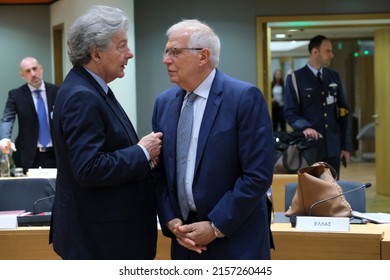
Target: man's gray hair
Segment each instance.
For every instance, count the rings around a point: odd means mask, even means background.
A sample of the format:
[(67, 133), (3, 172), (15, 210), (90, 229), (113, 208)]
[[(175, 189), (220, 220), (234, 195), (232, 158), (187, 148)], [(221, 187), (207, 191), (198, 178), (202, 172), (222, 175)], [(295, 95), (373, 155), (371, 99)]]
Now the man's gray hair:
[(129, 23), (128, 17), (121, 9), (100, 5), (96, 5), (91, 8), (83, 15), (76, 20), (70, 30), (68, 35), (68, 39), (67, 43), (69, 48), (68, 52), (69, 58), (72, 64), (81, 66), (86, 64), (91, 60), (90, 52), (96, 48), (104, 50), (107, 50), (112, 42), (112, 38), (120, 31), (127, 31)]
[(206, 48), (210, 49), (211, 55), (211, 63), (213, 67), (217, 67), (219, 63), (220, 50), (221, 46), (220, 41), (218, 36), (210, 26), (204, 22), (200, 21), (196, 19), (185, 19), (173, 25), (168, 29), (166, 33), (167, 37), (170, 37), (171, 34), (175, 32), (185, 32), (189, 33), (189, 41), (187, 47), (192, 48)]

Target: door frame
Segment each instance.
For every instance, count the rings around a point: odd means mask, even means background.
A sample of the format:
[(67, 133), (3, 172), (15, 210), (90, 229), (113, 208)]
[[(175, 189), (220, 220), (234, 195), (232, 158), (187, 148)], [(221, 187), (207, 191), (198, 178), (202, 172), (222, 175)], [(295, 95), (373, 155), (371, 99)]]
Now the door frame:
[[(256, 17), (256, 42), (257, 46), (256, 50), (257, 64), (257, 85), (263, 92), (269, 108), (271, 108), (271, 90), (270, 86), (271, 76), (271, 53), (270, 49), (271, 35), (271, 29), (268, 24), (274, 22), (299, 22), (310, 21), (314, 22), (323, 21), (365, 21), (383, 19), (390, 20), (390, 13), (382, 13), (378, 14), (351, 14), (329, 15), (313, 15), (291, 16), (282, 16)], [(390, 155), (390, 149), (384, 148), (383, 144), (386, 136), (390, 135), (390, 131), (384, 129), (390, 125), (390, 123), (386, 117), (382, 116), (380, 122), (380, 127), (376, 119), (375, 145), (376, 161), (375, 167), (376, 171), (376, 192), (390, 197), (390, 174), (386, 171), (387, 167), (386, 161)], [(378, 112), (378, 104), (387, 107), (387, 100), (383, 98), (383, 94), (377, 91), (384, 90), (390, 87), (390, 82), (387, 76), (383, 76), (386, 72), (383, 67), (387, 67), (390, 62), (390, 55), (383, 55), (380, 61), (380, 65), (374, 61), (375, 83), (375, 112)], [(342, 26), (334, 24), (333, 28), (344, 27), (349, 24), (347, 22)], [(379, 26), (385, 28), (390, 28), (390, 24), (384, 24)], [(356, 27), (361, 25), (351, 22), (349, 25)], [(312, 27), (322, 27), (313, 23)], [(377, 41), (376, 35), (374, 34), (374, 40)], [(377, 101), (381, 98), (381, 102)], [(377, 139), (380, 137), (384, 139)], [(382, 104), (384, 101), (386, 104)]]

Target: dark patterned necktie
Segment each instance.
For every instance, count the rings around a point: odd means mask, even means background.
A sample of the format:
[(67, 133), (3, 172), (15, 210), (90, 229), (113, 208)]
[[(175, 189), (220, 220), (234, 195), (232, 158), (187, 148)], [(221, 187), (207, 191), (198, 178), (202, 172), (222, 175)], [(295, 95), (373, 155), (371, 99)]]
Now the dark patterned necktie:
[(178, 124), (177, 131), (176, 159), (177, 177), (178, 199), (183, 219), (186, 220), (188, 216), (189, 210), (185, 188), (185, 178), (186, 172), (187, 158), (190, 142), (192, 131), (193, 119), (194, 113), (193, 104), (197, 96), (195, 93), (191, 93), (186, 97), (186, 102), (181, 112)]
[(122, 123), (126, 126), (128, 133), (129, 138), (133, 145), (137, 144), (139, 140), (135, 130), (130, 120), (122, 107), (116, 98), (114, 94), (110, 88), (109, 89), (107, 95), (108, 96), (108, 100), (110, 104), (115, 110), (116, 114), (119, 114), (122, 120)]

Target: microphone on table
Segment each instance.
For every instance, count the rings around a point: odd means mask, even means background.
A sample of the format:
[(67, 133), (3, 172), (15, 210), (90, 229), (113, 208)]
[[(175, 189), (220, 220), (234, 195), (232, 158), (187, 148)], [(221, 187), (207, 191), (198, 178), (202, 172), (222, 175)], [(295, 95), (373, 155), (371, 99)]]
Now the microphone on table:
[(36, 212), (36, 208), (37, 204), (38, 204), (43, 201), (49, 199), (53, 198), (56, 195), (52, 195), (38, 199), (34, 202), (32, 210), (32, 214), (34, 215), (38, 214)]
[(320, 200), (316, 202), (311, 205), (309, 211), (308, 216), (311, 216), (312, 211), (314, 207), (320, 204), (328, 201), (342, 196), (348, 193), (350, 193), (356, 191), (360, 189), (367, 188), (371, 187), (371, 183), (366, 183), (360, 186), (337, 195), (324, 199)]

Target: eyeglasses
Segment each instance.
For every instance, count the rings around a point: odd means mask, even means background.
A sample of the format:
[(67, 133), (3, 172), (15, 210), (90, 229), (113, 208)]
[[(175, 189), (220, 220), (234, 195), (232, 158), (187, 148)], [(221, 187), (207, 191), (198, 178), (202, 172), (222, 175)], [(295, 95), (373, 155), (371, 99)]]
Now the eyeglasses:
[(171, 58), (175, 58), (179, 56), (183, 51), (187, 50), (189, 50), (196, 51), (194, 50), (200, 51), (198, 50), (203, 50), (203, 48), (168, 48), (163, 50), (163, 57), (168, 56)]

